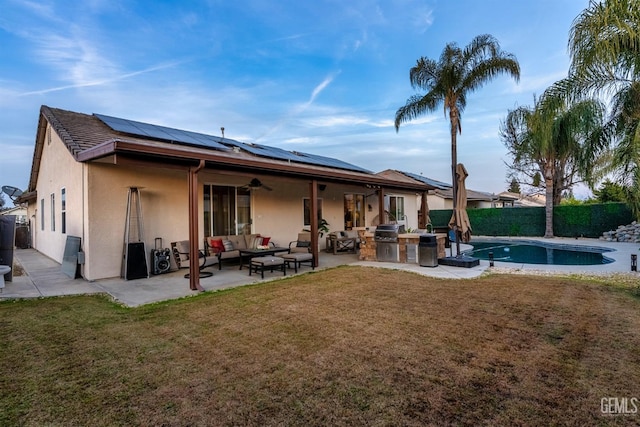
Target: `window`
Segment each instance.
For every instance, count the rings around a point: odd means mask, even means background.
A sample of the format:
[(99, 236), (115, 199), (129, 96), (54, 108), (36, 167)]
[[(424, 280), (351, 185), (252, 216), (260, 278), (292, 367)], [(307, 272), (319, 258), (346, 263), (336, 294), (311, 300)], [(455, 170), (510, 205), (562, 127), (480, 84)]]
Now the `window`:
[(363, 194), (344, 194), (344, 211), (345, 223), (344, 225), (345, 229), (351, 229), (354, 227), (361, 227), (365, 226), (365, 217), (364, 200), (365, 198)]
[(389, 196), (389, 203), (387, 209), (389, 213), (391, 221), (404, 221), (405, 219), (404, 201), (404, 197), (400, 196)]
[(44, 225), (45, 219), (45, 212), (44, 207), (45, 203), (44, 199), (41, 199), (40, 213), (41, 229), (43, 232), (45, 228), (45, 223)]
[(66, 189), (62, 187), (61, 194), (61, 232), (66, 235)]
[(55, 193), (53, 193), (50, 195), (51, 203), (51, 231), (55, 231)]
[[(303, 207), (304, 227), (310, 227), (311, 223), (311, 213), (310, 198), (303, 198)], [(317, 203), (317, 217), (319, 223), (323, 217), (322, 214), (322, 199), (318, 198)]]

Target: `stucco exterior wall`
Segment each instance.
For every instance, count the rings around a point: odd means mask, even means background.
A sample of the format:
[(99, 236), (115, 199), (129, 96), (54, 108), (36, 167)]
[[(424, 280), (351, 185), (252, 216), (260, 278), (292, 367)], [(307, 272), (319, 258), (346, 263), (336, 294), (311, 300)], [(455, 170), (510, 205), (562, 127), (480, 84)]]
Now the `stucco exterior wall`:
[[(251, 191), (252, 223), (252, 232), (271, 237), (278, 245), (286, 245), (297, 238), (298, 233), (304, 229), (304, 219), (303, 200), (309, 197), (309, 181), (275, 177), (259, 178), (273, 190), (269, 191), (263, 188)], [(317, 192), (322, 204), (322, 216), (329, 224), (329, 232), (344, 230), (344, 194), (361, 194), (367, 197), (365, 201), (365, 225), (370, 227), (378, 212), (378, 199), (373, 190), (364, 188), (358, 185), (342, 185), (327, 183), (324, 191)], [(199, 175), (200, 184), (242, 186), (251, 180), (255, 176), (249, 175), (240, 175), (234, 176), (217, 174), (210, 170), (204, 170)], [(407, 225), (413, 228), (417, 228), (417, 218), (418, 206), (415, 193), (388, 193), (387, 195), (405, 196), (405, 210), (407, 217)], [(200, 227), (201, 233), (203, 224), (202, 212), (200, 212)], [(324, 239), (320, 239), (320, 248), (324, 247)], [(202, 207), (202, 193), (199, 202)], [(367, 208), (371, 204), (371, 211)]]
[(452, 204), (453, 204), (451, 199), (446, 199), (437, 195), (428, 195), (427, 198), (429, 209), (437, 210), (446, 209), (452, 209)]
[[(309, 197), (309, 183), (305, 181), (291, 182), (282, 181), (273, 185), (274, 192), (253, 191), (254, 213), (254, 230), (263, 234), (272, 234), (279, 244), (287, 244), (297, 238), (298, 233), (304, 229), (304, 199)], [(359, 194), (364, 194), (362, 187), (352, 186), (340, 186), (336, 184), (327, 184), (325, 190), (317, 192), (322, 204), (322, 217), (327, 221), (330, 232), (344, 230), (344, 193)], [(376, 208), (373, 212), (365, 212), (365, 223), (368, 224), (377, 211), (377, 201)], [(320, 248), (324, 247), (324, 239), (320, 239)]]
[[(164, 247), (169, 247), (171, 241), (188, 239), (188, 176), (186, 171), (145, 167), (135, 168), (96, 163), (92, 163), (88, 165), (88, 198), (87, 233), (84, 247), (86, 254), (86, 262), (83, 275), (89, 280), (121, 276), (129, 187), (135, 187), (139, 189), (144, 240), (147, 248), (147, 261), (149, 266), (149, 254), (154, 245), (156, 236), (162, 238)], [(137, 241), (138, 234), (131, 234), (132, 241)]]
[[(440, 196), (436, 195), (428, 195), (427, 201), (429, 205), (429, 209), (439, 210), (446, 209), (453, 209), (453, 199), (446, 199)], [(488, 208), (493, 207), (491, 201), (477, 200), (472, 200), (467, 202), (467, 209), (484, 208)]]
[[(29, 205), (29, 217), (32, 221), (32, 244), (37, 250), (58, 262), (62, 261), (67, 236), (74, 236), (83, 237), (83, 164), (76, 162), (56, 133), (48, 126), (45, 135), (45, 140), (43, 146), (41, 163), (36, 187), (37, 197), (36, 202)], [(62, 233), (62, 207), (61, 192), (64, 187), (66, 194), (66, 233)], [(52, 231), (51, 194), (54, 194), (54, 204), (55, 230)], [(44, 211), (42, 211), (42, 200), (44, 200)], [(41, 221), (44, 215), (44, 223)]]

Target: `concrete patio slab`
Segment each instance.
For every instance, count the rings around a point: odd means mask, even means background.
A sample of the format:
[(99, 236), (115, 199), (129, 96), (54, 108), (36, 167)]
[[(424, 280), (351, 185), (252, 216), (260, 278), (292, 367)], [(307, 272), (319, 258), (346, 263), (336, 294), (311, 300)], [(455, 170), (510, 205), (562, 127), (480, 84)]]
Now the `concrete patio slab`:
[[(125, 280), (121, 278), (112, 278), (89, 282), (81, 278), (71, 279), (63, 273), (59, 264), (33, 249), (17, 249), (14, 254), (17, 263), (25, 270), (26, 274), (19, 276), (14, 274), (12, 282), (7, 282), (0, 295), (0, 299), (33, 298), (68, 295), (104, 293), (109, 295), (117, 302), (130, 307), (196, 295), (200, 292), (189, 290), (189, 280), (184, 278), (186, 270), (176, 271), (151, 277), (147, 279)], [(593, 239), (542, 239), (528, 238), (524, 240), (539, 240), (549, 243), (607, 247), (613, 250), (605, 255), (615, 261), (609, 264), (586, 266), (562, 266), (495, 262), (495, 269), (490, 268), (488, 261), (481, 260), (480, 265), (470, 268), (465, 268), (442, 265), (435, 267), (422, 267), (417, 264), (408, 264), (365, 261), (359, 261), (356, 254), (333, 255), (324, 252), (320, 254), (319, 267), (314, 271), (344, 265), (351, 265), (409, 271), (426, 276), (447, 279), (473, 279), (488, 271), (503, 272), (515, 272), (537, 274), (577, 274), (596, 275), (627, 274), (638, 278), (640, 285), (640, 275), (636, 272), (631, 272), (631, 254), (640, 255), (640, 244), (609, 242)], [(211, 277), (201, 279), (201, 284), (205, 291), (214, 291), (282, 279), (282, 274), (266, 272), (264, 280), (255, 275), (250, 276), (248, 268), (239, 270), (237, 265), (230, 265), (219, 271), (215, 266), (208, 269), (214, 273)], [(312, 271), (310, 267), (303, 266), (297, 274), (306, 274)], [(295, 276), (293, 269), (289, 269), (286, 277)], [(461, 251), (472, 247), (461, 244)], [(477, 239), (486, 239), (480, 235)]]

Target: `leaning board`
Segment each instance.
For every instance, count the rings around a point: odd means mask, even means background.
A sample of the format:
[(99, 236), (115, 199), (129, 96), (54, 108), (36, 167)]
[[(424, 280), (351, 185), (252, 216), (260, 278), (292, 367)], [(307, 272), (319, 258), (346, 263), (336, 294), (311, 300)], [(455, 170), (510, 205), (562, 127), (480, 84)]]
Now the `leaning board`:
[(78, 254), (80, 250), (81, 238), (74, 236), (67, 236), (61, 268), (64, 273), (71, 278), (74, 279), (78, 277)]

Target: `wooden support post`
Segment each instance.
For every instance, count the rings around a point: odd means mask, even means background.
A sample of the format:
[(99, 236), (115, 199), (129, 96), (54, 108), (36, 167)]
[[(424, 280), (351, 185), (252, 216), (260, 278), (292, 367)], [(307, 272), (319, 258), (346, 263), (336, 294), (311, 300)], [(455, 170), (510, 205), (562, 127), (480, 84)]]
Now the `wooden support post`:
[(200, 160), (199, 166), (193, 166), (189, 168), (189, 177), (188, 181), (189, 187), (189, 251), (189, 284), (191, 290), (205, 291), (200, 284), (199, 255), (198, 208), (198, 172), (205, 167), (205, 160)]
[(319, 235), (318, 228), (318, 219), (317, 215), (318, 211), (318, 187), (317, 180), (312, 180), (310, 184), (310, 218), (311, 240), (311, 248), (313, 256), (314, 261), (314, 267), (318, 267), (319, 253), (319, 244), (318, 239)]

